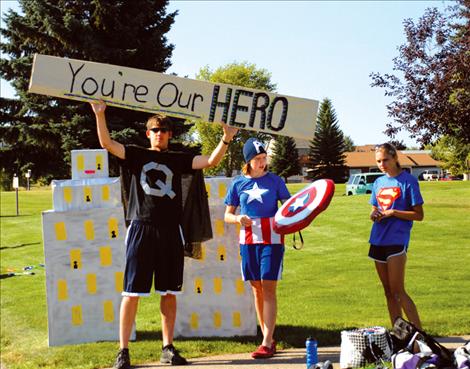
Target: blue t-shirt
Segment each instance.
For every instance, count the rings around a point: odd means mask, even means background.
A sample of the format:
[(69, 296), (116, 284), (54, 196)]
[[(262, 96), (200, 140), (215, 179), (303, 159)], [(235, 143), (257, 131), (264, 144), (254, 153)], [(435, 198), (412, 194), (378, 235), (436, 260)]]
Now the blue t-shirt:
[[(402, 171), (397, 177), (389, 177), (385, 175), (376, 179), (374, 183), (370, 200), (370, 204), (376, 207), (381, 211), (392, 209), (407, 211), (412, 210), (413, 206), (420, 205), (424, 203), (423, 199), (420, 192), (418, 180), (406, 171)], [(394, 245), (409, 245), (410, 234), (413, 223), (412, 221), (404, 220), (394, 217), (390, 217), (381, 220), (380, 222), (374, 222), (372, 228), (369, 240), (370, 244), (381, 246)]]
[(249, 216), (251, 218), (268, 218), (274, 216), (278, 208), (278, 200), (285, 200), (290, 198), (290, 194), (283, 180), (278, 176), (272, 173), (268, 172), (261, 177), (255, 178), (248, 178), (242, 175), (235, 177), (231, 184), (225, 199), (225, 205), (240, 207), (240, 214)]

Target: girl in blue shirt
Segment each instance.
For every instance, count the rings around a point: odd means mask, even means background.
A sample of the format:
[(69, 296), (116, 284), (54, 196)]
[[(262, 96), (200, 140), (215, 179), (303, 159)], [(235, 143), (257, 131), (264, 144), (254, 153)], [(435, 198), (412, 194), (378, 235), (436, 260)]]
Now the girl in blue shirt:
[(406, 291), (404, 284), (406, 257), (413, 221), (420, 221), (424, 218), (423, 206), (423, 199), (421, 195), (417, 179), (406, 171), (402, 170), (398, 161), (397, 151), (393, 145), (386, 143), (376, 147), (375, 157), (378, 167), (385, 175), (377, 179), (374, 183), (370, 201), (372, 208), (370, 218), (373, 222), (370, 238), (370, 244), (369, 257), (374, 260), (377, 272), (383, 286), (387, 302), (390, 318), (393, 324), (397, 317), (401, 317), (403, 311), (407, 317), (416, 327), (421, 328), (421, 324), (417, 309), (413, 301)]
[[(242, 277), (250, 282), (254, 296), (257, 315), (263, 335), (263, 342), (252, 354), (253, 359), (261, 359), (272, 357), (276, 352), (276, 346), (273, 336), (277, 312), (276, 286), (281, 275), (284, 250), (284, 242), (283, 237), (273, 231), (273, 220), (278, 207), (278, 201), (286, 200), (291, 197), (281, 177), (267, 171), (267, 155), (265, 149), (258, 140), (251, 138), (244, 145), (243, 152), (246, 163), (242, 171), (243, 175), (236, 177), (231, 184), (225, 199), (226, 208), (225, 215), (225, 222), (230, 223), (240, 224), (240, 253), (242, 261)], [(236, 208), (240, 206), (240, 215), (236, 214)]]

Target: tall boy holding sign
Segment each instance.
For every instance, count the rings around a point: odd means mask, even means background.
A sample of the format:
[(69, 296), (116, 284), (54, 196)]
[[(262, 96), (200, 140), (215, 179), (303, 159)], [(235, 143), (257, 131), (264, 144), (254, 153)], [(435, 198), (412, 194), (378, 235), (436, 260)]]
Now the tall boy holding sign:
[(123, 296), (120, 311), (120, 349), (114, 367), (118, 369), (130, 368), (128, 345), (137, 310), (139, 296), (149, 296), (153, 278), (156, 292), (161, 294), (160, 306), (162, 325), (162, 341), (163, 347), (160, 362), (175, 365), (184, 365), (188, 363), (173, 346), (173, 335), (176, 316), (176, 295), (182, 292), (184, 256), (181, 228), (181, 174), (189, 172), (193, 169), (201, 169), (218, 165), (238, 129), (223, 124), (223, 138), (210, 156), (195, 155), (187, 153), (168, 151), (168, 144), (171, 137), (171, 122), (168, 117), (158, 114), (148, 118), (146, 134), (150, 141), (150, 148), (123, 145), (111, 139), (106, 123), (105, 114), (106, 105), (102, 100), (98, 103), (91, 103), (96, 118), (98, 135), (101, 146), (117, 157), (123, 159), (131, 174), (131, 181), (127, 219), (131, 221), (126, 238), (126, 265)]

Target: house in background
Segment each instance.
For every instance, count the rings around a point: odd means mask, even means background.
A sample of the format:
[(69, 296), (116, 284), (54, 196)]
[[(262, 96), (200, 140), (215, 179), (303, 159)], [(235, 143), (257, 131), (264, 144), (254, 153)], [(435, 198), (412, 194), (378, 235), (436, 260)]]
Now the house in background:
[[(418, 179), (422, 179), (422, 174), (427, 170), (436, 170), (441, 173), (440, 163), (432, 158), (430, 150), (398, 150), (398, 157), (400, 165)], [(348, 169), (348, 176), (359, 173), (375, 172), (379, 172), (375, 159), (375, 149), (376, 145), (363, 145), (356, 147), (354, 152), (346, 152), (345, 157), (346, 165)], [(302, 169), (302, 176), (297, 176), (289, 177), (289, 182), (296, 182), (307, 181), (308, 161), (308, 156), (310, 141), (299, 139), (295, 139), (299, 157), (299, 161)], [(268, 165), (273, 154), (274, 140), (270, 140), (266, 147), (268, 158)]]
[[(422, 174), (427, 170), (437, 170), (441, 173), (440, 163), (432, 158), (430, 150), (402, 150), (398, 152), (398, 159), (402, 168), (406, 170), (417, 178), (422, 179)], [(357, 146), (355, 152), (346, 152), (346, 164), (349, 170), (349, 175), (368, 172), (378, 172), (379, 170), (375, 161), (375, 145), (365, 145), (361, 146)]]

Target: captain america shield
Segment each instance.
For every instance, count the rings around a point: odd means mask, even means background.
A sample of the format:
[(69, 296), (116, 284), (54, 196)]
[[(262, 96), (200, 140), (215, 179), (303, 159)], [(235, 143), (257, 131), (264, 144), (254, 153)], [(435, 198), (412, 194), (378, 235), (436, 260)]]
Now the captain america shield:
[(278, 210), (275, 214), (273, 228), (276, 233), (281, 234), (287, 234), (294, 233), (303, 229), (309, 225), (318, 214), (325, 210), (329, 205), (334, 193), (335, 188), (334, 181), (327, 179), (319, 179), (300, 191), (285, 202)]

